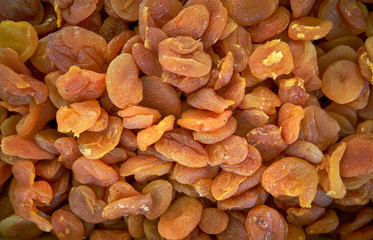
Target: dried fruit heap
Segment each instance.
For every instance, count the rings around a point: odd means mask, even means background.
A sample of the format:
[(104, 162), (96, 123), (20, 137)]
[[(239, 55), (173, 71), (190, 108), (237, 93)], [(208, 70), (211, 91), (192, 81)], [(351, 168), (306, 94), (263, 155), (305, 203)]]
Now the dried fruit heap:
[(373, 84), (373, 0), (39, 0), (3, 0), (0, 5), (0, 238), (29, 240), (42, 239), (78, 240), (88, 237), (92, 240), (126, 239), (171, 240), (230, 240), (373, 239)]

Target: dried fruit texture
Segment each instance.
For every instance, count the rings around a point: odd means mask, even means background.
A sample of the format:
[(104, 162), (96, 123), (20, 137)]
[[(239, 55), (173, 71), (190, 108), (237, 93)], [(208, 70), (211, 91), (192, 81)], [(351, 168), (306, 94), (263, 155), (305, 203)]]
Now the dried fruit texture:
[(181, 108), (181, 102), (177, 93), (174, 88), (167, 83), (162, 81), (162, 79), (154, 76), (148, 76), (141, 79), (143, 84), (143, 98), (141, 104), (154, 109), (158, 110), (162, 115), (162, 116), (166, 116), (170, 115), (179, 116)]
[(262, 127), (255, 128), (249, 132), (246, 136), (248, 143), (254, 146), (260, 153), (263, 161), (267, 161), (271, 160), (277, 156), (286, 149), (288, 145), (282, 137), (281, 133), (281, 129), (274, 125), (266, 125)]
[(345, 20), (340, 12), (338, 8), (338, 5), (339, 1), (337, 0), (332, 0), (330, 1), (325, 1), (320, 4), (318, 14), (318, 18), (321, 20), (328, 20), (333, 23), (333, 27), (330, 31), (325, 37), (328, 40), (334, 39), (339, 37), (353, 35), (357, 35), (362, 31), (358, 29), (351, 27)]
[(183, 129), (178, 128), (164, 134), (160, 140), (155, 143), (155, 148), (158, 153), (183, 165), (190, 167), (203, 167), (207, 165), (209, 160), (209, 157), (207, 152), (201, 144), (194, 140), (192, 136), (188, 131)]
[(143, 94), (142, 91), (142, 83), (139, 77), (139, 70), (132, 55), (126, 53), (122, 53), (117, 57), (109, 64), (107, 72), (106, 81), (106, 88), (110, 99), (113, 104), (119, 108), (124, 109), (128, 107), (133, 105), (137, 105), (142, 99)]
[(2, 21), (0, 25), (0, 32), (2, 37), (0, 39), (0, 48), (10, 48), (17, 52), (23, 63), (30, 58), (36, 50), (38, 43), (38, 37), (33, 27), (30, 23), (24, 21), (22, 22), (15, 22), (7, 20), (8, 21)]
[(246, 29), (239, 25), (234, 31), (225, 38), (217, 42), (214, 46), (214, 48), (221, 58), (227, 56), (230, 52), (232, 55), (234, 60), (233, 65), (233, 71), (242, 71), (247, 67), (247, 63), (252, 51), (252, 47), (250, 34)]
[(270, 165), (264, 172), (262, 178), (262, 184), (265, 190), (275, 197), (282, 195), (293, 196), (299, 196), (300, 207), (309, 207), (314, 199), (316, 193), (318, 182), (317, 170), (314, 166), (304, 160), (298, 158), (292, 157), (286, 157)]
[(20, 58), (17, 52), (14, 50), (10, 48), (1, 48), (0, 51), (0, 64), (2, 64), (10, 68), (15, 72), (19, 74), (25, 74), (31, 76), (33, 76), (32, 75), (29, 69), (28, 69)]
[(293, 16), (296, 18), (302, 17), (307, 15), (311, 10), (315, 2), (315, 0), (290, 0), (290, 3), (291, 9), (293, 12)]
[(221, 97), (215, 92), (213, 88), (205, 87), (204, 87), (199, 90), (192, 93), (188, 94), (187, 101), (188, 104), (193, 107), (204, 110), (208, 110), (217, 113), (221, 113), (225, 111), (223, 110), (229, 109), (227, 108), (235, 103), (235, 102), (231, 100), (227, 100)]
[(1, 151), (5, 154), (22, 158), (34, 160), (48, 159), (52, 159), (55, 158), (55, 155), (41, 148), (33, 139), (22, 137), (18, 135), (12, 135), (10, 136), (4, 137), (1, 142)]
[(212, 167), (208, 165), (209, 166), (198, 168), (192, 168), (184, 166), (178, 163), (176, 163), (171, 173), (171, 178), (174, 179), (183, 184), (195, 185), (199, 180), (204, 179), (212, 179), (217, 175), (219, 168), (217, 167)]
[(216, 113), (204, 110), (191, 109), (183, 112), (179, 120), (177, 120), (177, 124), (185, 128), (199, 132), (208, 132), (217, 130), (225, 125), (226, 125), (228, 118), (232, 115), (232, 111), (226, 110), (221, 113)]
[(295, 225), (300, 225), (302, 226), (311, 224), (324, 215), (325, 211), (325, 209), (321, 207), (315, 206), (317, 205), (313, 205), (309, 208), (305, 208), (291, 207), (286, 210), (287, 215), (286, 218), (287, 221)]
[(101, 108), (99, 102), (96, 100), (90, 100), (92, 101), (77, 102), (70, 105), (70, 107), (65, 106), (61, 108), (57, 111), (56, 118), (58, 126), (58, 131), (63, 133), (67, 133), (72, 132), (76, 136), (78, 136), (85, 131), (94, 126), (94, 125), (100, 116), (101, 112)]
[(104, 199), (107, 199), (107, 202), (110, 203), (114, 201), (120, 200), (120, 199), (133, 196), (140, 194), (140, 193), (133, 188), (129, 183), (122, 181), (118, 181), (109, 187), (105, 193)]
[(318, 67), (319, 69), (317, 58), (317, 54), (315, 46), (313, 45), (311, 41), (291, 41), (288, 43), (292, 54), (294, 62), (294, 67), (293, 72), (295, 76), (301, 78), (306, 82), (312, 78), (316, 74), (318, 74)]
[(286, 103), (281, 106), (281, 107), (279, 111), (278, 118), (278, 124), (282, 129), (281, 133), (283, 138), (287, 144), (291, 144), (295, 142), (298, 138), (299, 133), (300, 129), (300, 123), (304, 116), (303, 108), (301, 106), (295, 105), (291, 103)]
[[(241, 210), (249, 208), (251, 208), (256, 205), (256, 203), (258, 199), (258, 193), (257, 189), (251, 189), (238, 196), (233, 196), (227, 199), (218, 202), (217, 207), (222, 210)], [(265, 199), (263, 202), (264, 203)]]
[(245, 228), (245, 216), (239, 212), (237, 211), (228, 211), (229, 221), (228, 226), (225, 231), (217, 235), (217, 239), (220, 240), (226, 239), (228, 240), (232, 240), (237, 239), (248, 240), (249, 238)]
[(289, 25), (289, 27), (288, 34), (291, 39), (296, 40), (316, 40), (320, 39), (324, 37), (329, 33), (333, 26), (332, 22), (331, 22), (327, 20), (323, 21), (317, 18), (311, 17), (304, 17), (292, 21)]
[(227, 138), (231, 136), (236, 131), (237, 123), (237, 122), (234, 117), (229, 117), (227, 122), (224, 126), (217, 130), (208, 132), (199, 132), (195, 131), (192, 133), (194, 138), (194, 140), (198, 141), (204, 144), (214, 144)]
[(56, 81), (58, 78), (59, 77), (63, 75), (63, 72), (61, 71), (55, 71), (50, 73), (45, 76), (44, 80), (48, 89), (49, 97), (49, 98), (54, 105), (58, 108), (62, 107), (63, 106), (69, 106), (71, 103), (61, 96), (56, 86)]
[(216, 166), (220, 164), (228, 164), (233, 165), (242, 163), (246, 158), (248, 154), (248, 144), (245, 138), (233, 135), (226, 139), (217, 143), (205, 146), (210, 158), (208, 163), (212, 166)]
[(159, 167), (167, 167), (165, 168), (169, 170), (165, 172), (161, 172), (159, 175), (153, 172), (153, 176), (160, 176), (166, 174), (171, 170), (172, 164), (171, 162), (166, 162), (162, 160), (157, 157), (149, 155), (139, 155), (134, 157), (130, 158), (123, 163), (120, 168), (120, 175), (126, 177), (126, 176), (135, 175), (135, 179), (139, 181), (141, 181), (141, 176), (149, 171), (156, 170), (158, 166)]
[(373, 120), (365, 120), (367, 121), (360, 122), (356, 127), (356, 133), (373, 133)]
[(324, 110), (317, 106), (309, 106), (304, 109), (304, 117), (301, 123), (301, 133), (299, 139), (307, 141), (315, 144), (319, 149), (323, 151), (329, 146), (336, 142), (338, 138), (338, 133), (340, 129), (338, 122), (328, 115)]
[(164, 82), (176, 87), (182, 91), (186, 93), (190, 93), (194, 91), (199, 89), (204, 86), (208, 83), (210, 78), (210, 74), (197, 78), (186, 77), (182, 76), (166, 71), (164, 71), (162, 75), (162, 79)]
[(234, 62), (234, 58), (232, 52), (228, 52), (225, 57), (220, 60), (217, 66), (217, 70), (211, 70), (213, 71), (212, 78), (215, 82), (214, 87), (213, 85), (214, 90), (218, 90), (223, 87), (227, 85), (231, 80), (233, 73)]
[(233, 18), (238, 24), (245, 26), (252, 26), (257, 24), (270, 17), (275, 11), (278, 6), (279, 2), (278, 0), (273, 1), (269, 1), (247, 0), (243, 1), (231, 0), (227, 0), (224, 5), (228, 10), (229, 16)]
[(79, 157), (81, 156), (81, 154), (79, 150), (79, 147), (75, 139), (71, 137), (62, 137), (55, 140), (54, 145), (56, 149), (59, 153), (58, 161), (67, 169), (71, 169), (74, 161)]
[[(373, 94), (370, 94), (369, 97), (367, 105), (362, 109), (358, 110), (358, 115), (364, 119), (367, 120), (372, 119), (373, 114), (372, 107), (373, 98)], [(370, 88), (370, 92), (373, 92), (373, 87), (371, 84)]]
[(152, 197), (153, 201), (153, 205), (149, 212), (145, 214), (145, 217), (150, 220), (153, 220), (159, 217), (166, 212), (166, 211), (171, 204), (173, 196), (173, 190), (172, 186), (168, 181), (162, 180), (157, 180), (150, 182), (148, 185), (143, 188), (142, 193), (147, 195), (149, 192)]
[(56, 10), (58, 12), (60, 11), (61, 15), (65, 21), (72, 25), (77, 25), (90, 16), (95, 10), (98, 3), (98, 0), (85, 0), (83, 1), (67, 1), (70, 3), (65, 5), (63, 2), (57, 1), (50, 1), (53, 3)]
[(47, 58), (55, 67), (64, 72), (68, 72), (69, 68), (74, 65), (81, 68), (97, 72), (103, 72), (106, 55), (107, 45), (105, 39), (93, 32), (77, 26), (68, 26), (49, 36), (46, 42), (45, 49), (40, 52), (36, 51), (34, 57), (33, 65), (38, 68), (36, 65), (41, 64), (39, 58)]
[(372, 238), (373, 234), (373, 227), (370, 225), (368, 225), (360, 229), (349, 234), (344, 235), (340, 236), (340, 238), (341, 240), (356, 239), (368, 239)]
[(245, 223), (246, 229), (250, 239), (287, 239), (288, 231), (288, 227), (286, 222), (282, 215), (274, 209), (269, 207), (265, 205), (261, 205), (251, 209), (247, 216)]
[(373, 143), (372, 139), (362, 138), (357, 137), (350, 140), (346, 142), (346, 149), (344, 153), (340, 162), (340, 175), (343, 177), (353, 177), (363, 175), (367, 175), (372, 173), (372, 169), (367, 166), (371, 166), (372, 158)]
[(240, 105), (239, 104), (239, 108), (244, 109), (249, 109), (253, 108), (263, 110), (263, 112), (269, 115), (272, 115), (276, 113), (276, 107), (279, 107), (281, 104), (279, 97), (270, 90), (268, 88), (264, 87), (261, 86), (254, 89), (249, 93), (245, 95)]
[(257, 47), (252, 54), (249, 60), (249, 65), (252, 72), (253, 76), (260, 79), (264, 79), (269, 77), (275, 79), (279, 76), (290, 73), (294, 69), (294, 64), (292, 54), (289, 47), (287, 43), (283, 42), (280, 40), (271, 40), (273, 41), (268, 41), (263, 45)]
[(269, 116), (263, 112), (264, 111), (257, 109), (253, 108), (251, 109), (240, 111), (236, 111), (234, 115), (234, 117), (237, 121), (237, 126), (235, 134), (241, 136), (246, 136), (249, 131), (257, 127), (261, 127), (267, 124), (269, 120)]
[(71, 212), (66, 210), (60, 209), (53, 213), (51, 219), (51, 223), (53, 226), (54, 231), (59, 239), (63, 240), (72, 239), (79, 239), (83, 238), (84, 233), (84, 229), (82, 221), (75, 215)]
[(156, 76), (161, 76), (162, 72), (162, 68), (160, 64), (157, 59), (157, 56), (154, 56), (154, 55), (149, 49), (145, 48), (144, 44), (140, 42), (136, 43), (132, 46), (132, 53), (135, 60), (139, 68), (144, 74)]
[(199, 195), (195, 190), (193, 186), (185, 184), (180, 183), (175, 180), (174, 180), (171, 178), (168, 179), (168, 180), (172, 185), (175, 191), (180, 194), (184, 194), (188, 196), (196, 198), (200, 196)]
[(150, 127), (152, 125), (161, 117), (160, 113), (156, 110), (149, 108), (138, 106), (133, 106), (122, 110), (118, 111), (118, 116), (122, 117), (123, 119), (123, 127), (129, 129), (138, 129)]
[(246, 83), (244, 78), (240, 77), (240, 73), (234, 72), (230, 82), (229, 83), (225, 89), (224, 93), (221, 95), (226, 99), (228, 99), (234, 101), (234, 104), (229, 107), (230, 110), (235, 110), (243, 100), (245, 93), (245, 91)]
[(288, 223), (288, 240), (305, 240), (306, 238), (305, 234), (302, 228), (303, 227), (293, 225), (293, 224)]
[(279, 80), (279, 87), (278, 96), (282, 103), (283, 104), (287, 103), (291, 103), (297, 105), (304, 105), (308, 99), (308, 95), (306, 91), (304, 80), (302, 78), (294, 77), (296, 78), (284, 79)]
[(296, 157), (309, 161), (310, 163), (317, 164), (321, 162), (323, 158), (323, 152), (314, 144), (313, 143), (301, 140), (296, 141), (290, 145), (288, 147), (284, 152), (287, 155)]
[(3, 238), (12, 239), (34, 239), (41, 235), (42, 234), (42, 230), (40, 230), (36, 224), (23, 218), (16, 214), (11, 214), (11, 215), (4, 219), (0, 222), (0, 233), (2, 234)]
[(86, 157), (92, 159), (99, 159), (107, 153), (114, 149), (119, 142), (119, 141), (123, 127), (122, 121), (117, 117), (109, 116), (109, 120), (108, 125), (104, 130), (96, 132), (87, 131), (81, 134), (78, 139), (79, 148), (81, 153)]
[(341, 0), (338, 4), (338, 8), (342, 16), (347, 23), (353, 27), (360, 30), (365, 30), (367, 27), (364, 14), (363, 15), (362, 9), (360, 9), (358, 5), (355, 1), (347, 0)]
[(210, 14), (207, 8), (203, 5), (199, 4), (195, 4), (185, 8), (180, 12), (179, 12), (177, 16), (170, 21), (163, 25), (162, 29), (167, 35), (171, 37), (182, 36), (187, 36), (191, 37), (195, 39), (199, 39), (205, 32), (209, 25), (210, 21)]
[(334, 231), (337, 227), (339, 223), (339, 220), (337, 215), (335, 211), (333, 210), (328, 210), (325, 214), (323, 218), (317, 221), (306, 227), (306, 229), (305, 229), (307, 234), (319, 234), (328, 233)]
[(69, 101), (77, 102), (82, 101), (93, 100), (101, 96), (105, 89), (105, 74), (96, 73), (92, 71), (87, 70), (83, 70), (76, 66), (72, 66), (67, 73), (59, 77), (56, 81), (56, 86), (58, 90), (62, 97)]
[(21, 136), (30, 136), (41, 130), (46, 126), (48, 122), (54, 119), (56, 115), (56, 109), (53, 105), (49, 99), (42, 104), (38, 104), (33, 100), (29, 105), (29, 113), (23, 116), (21, 120), (17, 123), (16, 128), (17, 134)]
[(319, 67), (321, 73), (324, 73), (328, 66), (334, 62), (334, 61), (343, 60), (349, 60), (356, 63), (357, 55), (356, 51), (349, 46), (343, 45), (338, 45), (323, 55), (318, 59)]
[[(41, 104), (47, 100), (48, 92), (45, 84), (27, 75), (19, 74), (15, 73), (12, 69), (0, 63), (0, 72), (1, 78), (0, 85), (3, 89), (2, 92), (2, 99), (8, 102), (9, 104), (18, 106), (22, 104), (22, 99), (27, 101), (26, 105), (31, 99), (28, 98), (33, 98), (37, 104)], [(21, 97), (18, 102), (16, 96)]]
[(227, 213), (226, 213), (222, 210), (215, 208), (205, 208), (204, 210), (203, 208), (201, 219), (198, 225), (201, 230), (206, 233), (211, 234), (218, 234), (224, 231), (227, 227), (229, 222), (229, 218)]
[(130, 39), (131, 39), (136, 35), (135, 32), (134, 32), (130, 30), (125, 30), (116, 35), (108, 42), (108, 46), (106, 59), (106, 63), (109, 64), (111, 63), (113, 59), (114, 59), (120, 54), (122, 49)]
[(347, 235), (361, 228), (371, 222), (373, 218), (373, 209), (368, 207), (361, 210), (358, 213), (353, 221), (338, 225), (337, 232), (341, 235)]
[(161, 139), (162, 136), (165, 132), (170, 131), (173, 129), (175, 121), (175, 117), (173, 115), (169, 115), (171, 116), (168, 116), (163, 119), (156, 125), (151, 126), (137, 133), (137, 140), (138, 146), (141, 151), (145, 151), (147, 148), (149, 146)]
[(29, 161), (23, 160), (24, 161), (19, 161), (13, 165), (12, 170), (14, 177), (13, 181), (10, 185), (9, 193), (9, 197), (13, 208), (16, 214), (17, 214), (23, 218), (32, 222), (36, 224), (42, 231), (50, 232), (53, 228), (52, 224), (46, 219), (38, 215), (38, 209), (36, 208), (36, 204), (48, 203), (52, 200), (53, 194), (52, 190), (48, 182), (44, 181), (34, 181), (35, 175), (35, 169), (33, 163)]
[(182, 239), (188, 236), (201, 220), (202, 212), (202, 204), (194, 198), (186, 196), (184, 196), (176, 199), (167, 210), (160, 218), (158, 225), (158, 229), (161, 236), (168, 239)]
[(127, 197), (122, 198), (118, 200), (114, 201), (110, 203), (103, 209), (102, 216), (107, 219), (116, 219), (123, 216), (142, 214), (145, 214), (149, 212), (152, 207), (153, 203), (151, 195), (149, 193), (147, 194), (139, 194)]
[[(363, 88), (364, 83), (364, 79), (360, 73), (358, 65), (348, 60), (340, 60), (333, 63), (329, 65), (324, 74), (322, 80), (322, 90), (325, 95), (330, 99), (339, 104), (344, 104), (352, 101), (358, 98)], [(349, 89), (348, 93), (346, 93), (346, 89)]]
[(170, 38), (166, 39), (159, 43), (158, 47), (159, 53), (159, 61), (163, 68), (170, 72), (184, 76), (191, 77), (201, 77), (209, 73), (211, 69), (211, 58), (208, 54), (204, 52), (202, 43), (197, 41), (190, 37), (184, 36), (177, 36), (179, 37)]
[(145, 40), (146, 31), (151, 27), (160, 28), (169, 21), (178, 15), (178, 14), (183, 8), (182, 3), (176, 0), (167, 1), (163, 0), (145, 0), (140, 4), (139, 11), (139, 33), (142, 39)]
[(126, 1), (124, 2), (116, 0), (107, 0), (109, 6), (110, 4), (111, 10), (115, 16), (116, 16), (127, 21), (134, 21), (138, 20), (139, 16), (138, 11), (139, 13), (139, 6), (142, 2), (140, 0), (132, 1)]
[(186, 8), (198, 4), (202, 5), (206, 7), (210, 14), (209, 25), (204, 33), (201, 38), (204, 48), (212, 47), (220, 37), (223, 34), (224, 28), (227, 22), (228, 14), (227, 9), (223, 5), (221, 1), (217, 0), (188, 0), (184, 6)]
[(319, 181), (325, 190), (327, 195), (339, 199), (344, 197), (346, 193), (346, 189), (340, 175), (340, 162), (346, 149), (346, 143), (341, 142), (330, 155), (325, 155), (322, 163), (319, 169)]
[(247, 144), (248, 152), (247, 156), (245, 160), (239, 163), (235, 164), (220, 164), (220, 166), (223, 170), (245, 176), (250, 176), (256, 172), (260, 167), (262, 162), (262, 159), (260, 154), (258, 150), (253, 146), (249, 144), (248, 146)]
[(131, 240), (131, 236), (127, 230), (112, 230), (94, 229), (89, 236), (89, 239), (94, 240), (115, 239)]
[(118, 176), (115, 170), (111, 167), (96, 159), (89, 159), (85, 157), (81, 157), (74, 161), (72, 166), (72, 170), (77, 181), (83, 184), (93, 184), (105, 187), (109, 186), (118, 181)]
[(273, 14), (268, 18), (262, 21), (258, 24), (250, 28), (250, 35), (253, 42), (262, 42), (278, 34), (279, 34), (286, 29), (290, 21), (290, 13), (285, 7), (281, 6), (279, 6)]
[(95, 223), (103, 222), (105, 219), (102, 214), (104, 208), (107, 204), (96, 196), (95, 192), (90, 188), (86, 186), (82, 185), (75, 188), (72, 188), (69, 194), (68, 198), (70, 207), (72, 212), (77, 216), (83, 220), (88, 222)]
[(219, 174), (215, 177), (211, 186), (211, 190), (214, 198), (219, 201), (227, 199), (232, 196), (236, 193), (239, 187), (239, 186), (247, 177), (233, 173), (222, 170)]

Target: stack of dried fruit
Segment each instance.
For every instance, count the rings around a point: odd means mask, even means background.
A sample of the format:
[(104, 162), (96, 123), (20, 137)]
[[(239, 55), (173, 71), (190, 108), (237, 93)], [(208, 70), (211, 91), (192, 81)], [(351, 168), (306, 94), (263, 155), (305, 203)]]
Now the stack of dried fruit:
[(173, 240), (318, 239), (373, 239), (373, 209), (371, 203), (373, 192), (373, 13), (373, 0), (70, 0), (3, 0), (0, 5), (0, 129), (1, 137), (0, 170), (0, 238), (76, 240), (88, 237), (92, 240), (123, 239)]

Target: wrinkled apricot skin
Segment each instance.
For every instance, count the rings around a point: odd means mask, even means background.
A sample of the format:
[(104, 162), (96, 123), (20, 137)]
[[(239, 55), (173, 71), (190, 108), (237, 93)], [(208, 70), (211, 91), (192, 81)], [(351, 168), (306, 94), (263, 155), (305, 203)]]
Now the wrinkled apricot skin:
[(291, 52), (287, 43), (285, 43), (279, 40), (273, 40), (267, 42), (263, 45), (255, 49), (249, 60), (249, 65), (253, 75), (260, 79), (264, 79), (270, 77), (274, 79), (281, 75), (290, 73), (294, 69), (294, 64)]
[(267, 168), (263, 174), (262, 180), (262, 184), (265, 189), (274, 196), (286, 195), (289, 196), (298, 196), (302, 207), (309, 207), (315, 196), (318, 182), (318, 178), (316, 168), (312, 165), (304, 160), (298, 158), (292, 157), (288, 157), (280, 160), (272, 164)]
[(252, 208), (247, 216), (245, 224), (246, 228), (248, 234), (251, 239), (266, 239), (270, 238), (277, 239), (287, 239), (288, 231), (287, 223), (283, 217), (276, 210), (264, 205), (263, 205)]
[(190, 37), (177, 36), (178, 37), (166, 39), (159, 43), (158, 47), (159, 51), (159, 61), (162, 66), (167, 70), (173, 73), (189, 77), (201, 77), (209, 73), (211, 66), (211, 58), (208, 54), (203, 51), (203, 47), (202, 43), (197, 41)]
[[(124, 53), (115, 58), (110, 64), (108, 68), (106, 79), (106, 85), (110, 100), (118, 107), (122, 109), (138, 103), (142, 100), (142, 84), (139, 78), (139, 70), (132, 56), (129, 54)], [(126, 66), (124, 68), (118, 66)]]
[(166, 238), (171, 239), (181, 239), (185, 237), (197, 226), (200, 221), (202, 214), (202, 205), (196, 199), (186, 196), (179, 198), (170, 206), (166, 212), (162, 215), (158, 224), (158, 228), (160, 235)]

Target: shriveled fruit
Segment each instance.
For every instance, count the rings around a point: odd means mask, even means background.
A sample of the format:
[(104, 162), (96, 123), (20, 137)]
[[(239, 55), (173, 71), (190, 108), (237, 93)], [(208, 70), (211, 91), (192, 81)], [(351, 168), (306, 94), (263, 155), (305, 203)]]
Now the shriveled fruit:
[(277, 40), (267, 41), (264, 45), (262, 45), (256, 48), (252, 54), (249, 60), (249, 65), (253, 75), (260, 79), (264, 79), (270, 77), (275, 79), (279, 76), (284, 74), (288, 74), (294, 69), (294, 64), (291, 52), (287, 43)]
[[(329, 65), (324, 74), (322, 80), (323, 84), (322, 89), (324, 93), (327, 97), (335, 102), (340, 104), (344, 104), (350, 102), (354, 100), (358, 97), (361, 92), (363, 88), (364, 80), (360, 73), (358, 66), (354, 63), (350, 61), (346, 60), (341, 60), (333, 63)], [(349, 89), (348, 93), (345, 89)]]
[(202, 43), (197, 41), (190, 37), (184, 36), (177, 36), (179, 37), (170, 38), (166, 39), (159, 43), (158, 47), (159, 51), (159, 61), (162, 66), (167, 70), (173, 73), (189, 77), (201, 77), (209, 73), (211, 66), (211, 58), (208, 54), (203, 51), (203, 47)]
[(262, 184), (266, 191), (267, 191), (272, 195), (276, 197), (281, 195), (294, 196), (299, 196), (300, 205), (303, 207), (309, 207), (315, 196), (317, 188), (318, 182), (318, 178), (316, 168), (312, 165), (304, 160), (298, 158), (292, 157), (286, 157), (272, 164), (264, 171), (262, 179)]
[(202, 211), (202, 206), (200, 202), (193, 198), (187, 196), (183, 196), (175, 200), (163, 215), (162, 215), (158, 224), (158, 229), (161, 236), (170, 239), (181, 239), (185, 237), (197, 226), (201, 219)]
[(279, 214), (276, 210), (265, 205), (261, 205), (251, 209), (247, 216), (245, 224), (248, 235), (253, 239), (287, 239), (288, 231), (287, 223), (280, 213)]
[(204, 210), (203, 208), (201, 219), (198, 225), (200, 229), (206, 233), (211, 234), (218, 234), (220, 233), (226, 229), (228, 225), (229, 219), (228, 215), (223, 211), (216, 208), (205, 208)]

